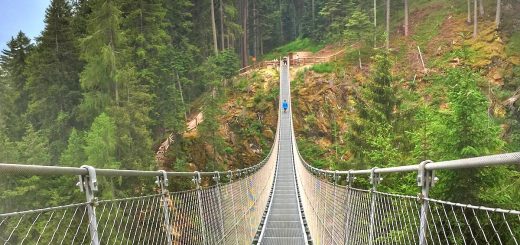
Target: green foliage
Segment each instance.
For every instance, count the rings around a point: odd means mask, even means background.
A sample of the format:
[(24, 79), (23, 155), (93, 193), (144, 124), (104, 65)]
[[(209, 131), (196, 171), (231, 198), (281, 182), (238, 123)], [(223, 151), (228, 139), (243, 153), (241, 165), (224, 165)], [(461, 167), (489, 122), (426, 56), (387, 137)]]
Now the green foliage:
[(513, 33), (509, 40), (508, 44), (507, 42), (506, 51), (507, 55), (511, 56), (516, 55), (517, 57), (519, 53), (520, 55), (520, 32), (516, 31), (518, 32)]
[(25, 72), (27, 65), (27, 60), (33, 47), (30, 43), (30, 39), (22, 32), (19, 32), (16, 37), (11, 39), (7, 44), (8, 49), (2, 50), (2, 54), (0, 56), (0, 76), (2, 87), (7, 89), (2, 95), (2, 102), (6, 102), (6, 105), (2, 104), (0, 110), (6, 129), (6, 133), (8, 137), (15, 140), (19, 140), (23, 136), (25, 128), (25, 119), (22, 115), (26, 112), (30, 97), (25, 85), (27, 82), (27, 76)]
[(299, 38), (295, 40), (275, 49), (268, 54), (264, 55), (263, 59), (268, 60), (279, 59), (279, 57), (288, 55), (290, 52), (305, 51), (316, 52), (320, 50), (324, 47), (324, 44), (313, 41), (311, 39), (307, 38)]
[[(82, 68), (82, 64), (79, 59), (79, 51), (77, 47), (72, 25), (72, 10), (69, 2), (62, 0), (53, 0), (46, 12), (45, 21), (46, 25), (41, 37), (38, 38), (39, 44), (29, 58), (27, 71), (28, 77), (26, 88), (31, 95), (28, 111), (28, 117), (31, 123), (38, 129), (49, 129), (53, 127), (60, 112), (71, 113), (79, 103), (81, 98), (80, 93), (80, 87), (78, 79), (78, 74)], [(50, 136), (50, 141), (57, 141), (65, 143), (66, 138), (55, 134)], [(73, 121), (65, 123), (68, 125)]]
[(344, 35), (347, 41), (354, 42), (366, 42), (370, 40), (371, 34), (368, 30), (372, 29), (372, 24), (369, 19), (368, 15), (359, 8), (357, 8), (352, 14), (350, 18), (349, 17), (345, 26), (346, 30), (344, 31)]
[(310, 69), (311, 70), (318, 73), (332, 73), (335, 69), (334, 64), (332, 63), (321, 63), (313, 65)]
[(327, 159), (322, 156), (326, 153), (326, 152), (317, 145), (313, 140), (309, 139), (299, 139), (297, 143), (300, 150), (300, 153), (305, 160), (310, 164), (311, 164), (315, 167), (323, 169), (328, 169), (331, 164)]
[(116, 160), (116, 129), (115, 122), (109, 116), (103, 113), (94, 120), (89, 131), (85, 137), (85, 143), (84, 150), (87, 164), (99, 168), (113, 168), (117, 169), (120, 165)]
[[(423, 107), (417, 115), (418, 128), (412, 137), (416, 145), (414, 153), (419, 159), (433, 159), (437, 161), (472, 157), (497, 153), (502, 149), (503, 143), (500, 137), (500, 129), (496, 123), (490, 119), (486, 112), (489, 103), (476, 85), (481, 78), (470, 70), (464, 69), (449, 69), (445, 75), (438, 78), (439, 80), (448, 81), (451, 85), (447, 95), (448, 99), (447, 109), (438, 111)], [(442, 192), (441, 196), (455, 201), (481, 203), (485, 200), (480, 197), (481, 193), (487, 192), (497, 181), (503, 181), (508, 178), (506, 172), (498, 169), (490, 170), (469, 169), (461, 171), (452, 171), (442, 174)]]
[(394, 79), (390, 73), (391, 64), (387, 53), (383, 53), (374, 57), (375, 64), (373, 68), (371, 81), (364, 84), (360, 92), (356, 97), (356, 102), (355, 106), (357, 117), (350, 119), (349, 124), (352, 126), (347, 134), (350, 149), (354, 155), (356, 161), (362, 164), (381, 165), (379, 161), (383, 160), (381, 152), (390, 154), (384, 161), (384, 165), (396, 163), (399, 159), (393, 148), (396, 148), (395, 135), (394, 131), (397, 118), (395, 112), (400, 102), (396, 96), (396, 89), (394, 84)]
[(229, 79), (233, 77), (238, 74), (238, 71), (240, 67), (240, 66), (237, 54), (231, 50), (226, 50), (221, 52), (220, 52), (218, 56), (216, 56), (214, 62), (218, 69), (218, 74), (225, 79)]
[[(428, 17), (428, 21), (423, 21), (419, 22), (417, 26), (413, 29), (415, 30), (412, 37), (422, 47), (426, 46), (430, 40), (434, 37), (438, 35), (441, 28), (440, 28), (446, 17), (448, 13), (447, 11), (442, 11), (442, 7), (440, 11), (433, 11)], [(436, 2), (430, 2), (433, 4)], [(450, 5), (454, 3), (450, 3)]]
[(66, 150), (62, 153), (60, 161), (61, 164), (67, 166), (81, 166), (86, 160), (85, 151), (84, 149), (85, 145), (85, 141), (82, 133), (77, 131), (76, 129), (72, 129), (71, 133), (68, 140), (68, 146)]

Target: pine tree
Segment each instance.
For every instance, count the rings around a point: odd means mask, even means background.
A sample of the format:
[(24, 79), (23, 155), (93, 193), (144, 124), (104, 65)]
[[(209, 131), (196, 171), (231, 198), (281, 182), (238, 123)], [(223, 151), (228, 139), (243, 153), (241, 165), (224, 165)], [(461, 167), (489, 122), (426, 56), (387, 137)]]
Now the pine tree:
[[(500, 139), (500, 129), (487, 115), (488, 102), (477, 86), (477, 82), (480, 78), (470, 70), (464, 69), (452, 69), (439, 79), (453, 83), (448, 93), (448, 109), (440, 112), (438, 116), (432, 117), (429, 127), (435, 133), (430, 134), (432, 160), (446, 160), (473, 157), (497, 153), (502, 148), (503, 143)], [(502, 178), (498, 171), (495, 176), (487, 170), (475, 169), (467, 169), (460, 171), (451, 171), (443, 177), (444, 197), (454, 201), (461, 201), (473, 203), (479, 203), (479, 192), (494, 185), (492, 178)]]
[(358, 7), (353, 13), (351, 17), (347, 19), (347, 24), (345, 25), (346, 29), (344, 33), (345, 38), (349, 41), (358, 42), (364, 42), (368, 41), (369, 36), (370, 32), (366, 31), (371, 29), (371, 24), (368, 16)]
[(70, 136), (69, 136), (67, 149), (63, 152), (60, 159), (60, 163), (65, 166), (80, 166), (86, 161), (85, 150), (84, 151), (85, 143), (84, 138), (81, 132), (77, 131), (76, 129), (72, 129)]
[[(397, 157), (393, 149), (394, 141), (394, 125), (396, 120), (396, 116), (395, 112), (399, 104), (392, 76), (390, 72), (391, 65), (387, 53), (385, 52), (374, 57), (375, 64), (372, 73), (371, 81), (367, 82), (356, 96), (356, 101), (355, 108), (358, 116), (350, 119), (349, 123), (351, 128), (347, 134), (347, 138), (350, 143), (350, 149), (355, 157), (355, 161), (365, 164), (376, 164), (375, 160), (381, 159), (381, 152), (387, 152)], [(397, 159), (387, 158), (386, 164)]]
[(41, 37), (37, 38), (38, 45), (28, 60), (28, 82), (26, 86), (31, 96), (27, 116), (32, 125), (39, 130), (46, 130), (50, 141), (53, 161), (57, 160), (66, 143), (68, 133), (74, 122), (74, 112), (81, 99), (81, 95), (78, 75), (83, 66), (79, 59), (79, 53), (72, 25), (72, 9), (67, 0), (53, 0), (46, 12), (45, 23), (46, 25)]
[(108, 106), (119, 104), (119, 95), (123, 82), (118, 76), (118, 70), (121, 66), (118, 51), (121, 47), (122, 43), (122, 33), (120, 29), (121, 19), (121, 12), (116, 1), (112, 0), (93, 0), (91, 3), (92, 12), (88, 19), (87, 32), (87, 36), (81, 40), (81, 46), (82, 50), (81, 57), (86, 63), (84, 69), (81, 73), (80, 78), (81, 86), (84, 91), (83, 95), (84, 99), (81, 105), (82, 112), (81, 117), (86, 124), (90, 124), (93, 118), (105, 110)]
[(4, 114), (5, 120), (6, 133), (8, 137), (14, 140), (19, 140), (23, 136), (25, 128), (25, 120), (23, 115), (27, 109), (29, 98), (29, 94), (26, 88), (27, 76), (26, 77), (27, 63), (27, 59), (33, 47), (30, 42), (30, 40), (23, 32), (19, 32), (16, 37), (11, 39), (7, 44), (8, 49), (2, 50), (2, 54), (0, 56), (0, 64), (2, 75), (1, 79), (4, 86), (8, 86), (11, 91), (10, 95), (4, 95), (7, 103), (1, 110)]
[(119, 168), (120, 166), (116, 159), (116, 128), (114, 120), (104, 113), (103, 113), (94, 120), (90, 129), (85, 137), (85, 145), (84, 150), (87, 164), (99, 168)]
[[(147, 112), (142, 110), (142, 114), (151, 114), (156, 129), (163, 134), (166, 127), (170, 128), (177, 124), (184, 125), (184, 107), (180, 101), (180, 95), (179, 90), (176, 85), (181, 83), (177, 80), (178, 73), (175, 68), (180, 66), (174, 64), (176, 58), (181, 59), (185, 58), (175, 56), (175, 51), (169, 35), (168, 36), (167, 10), (164, 6), (164, 0), (146, 0), (130, 2), (124, 5), (123, 9), (130, 14), (124, 19), (123, 24), (127, 38), (128, 47), (126, 50), (131, 62), (130, 66), (134, 64), (137, 78), (133, 92), (138, 92), (142, 95), (154, 93), (155, 97), (153, 102), (151, 97), (135, 105), (139, 107), (130, 110), (141, 110), (146, 108)], [(142, 105), (150, 105), (153, 103), (153, 109), (149, 106), (143, 108)], [(151, 125), (141, 125), (145, 129)], [(165, 69), (165, 67), (173, 67), (173, 69)], [(142, 135), (142, 137), (149, 138), (149, 136)], [(180, 70), (184, 71), (181, 65)], [(183, 117), (176, 117), (180, 114)], [(150, 140), (144, 139), (145, 142)], [(143, 99), (147, 98), (140, 96)], [(179, 127), (172, 127), (178, 129)]]

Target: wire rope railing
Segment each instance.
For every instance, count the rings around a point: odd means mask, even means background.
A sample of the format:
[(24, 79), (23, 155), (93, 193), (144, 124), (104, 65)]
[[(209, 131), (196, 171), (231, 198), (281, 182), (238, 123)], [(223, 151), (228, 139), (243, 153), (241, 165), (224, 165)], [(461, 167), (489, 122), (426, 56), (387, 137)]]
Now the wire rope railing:
[[(273, 179), (276, 162), (278, 139), (278, 131), (273, 146), (267, 157), (257, 165), (239, 170), (215, 172), (178, 172), (96, 169), (90, 166), (84, 166), (80, 168), (11, 164), (0, 163), (0, 178), (7, 176), (80, 176), (77, 184), (86, 197), (86, 202), (31, 210), (4, 213), (0, 213), (0, 244), (139, 244), (250, 244), (254, 239), (265, 209)], [(96, 196), (101, 175), (105, 181), (109, 178), (134, 177), (148, 178), (151, 183), (155, 177), (156, 194), (135, 196), (124, 198), (104, 198)], [(169, 180), (174, 178), (192, 178), (195, 188), (183, 191), (168, 191)], [(224, 183), (223, 178), (229, 180)]]
[[(311, 166), (299, 157), (296, 164), (308, 226), (315, 244), (481, 244), (520, 244), (520, 211), (486, 207), (452, 202), (430, 198), (429, 191), (438, 180), (434, 174), (435, 170), (467, 169), (520, 163), (520, 152), (433, 163), (426, 160), (420, 164), (398, 167), (343, 171), (322, 170)], [(387, 193), (377, 190), (384, 174), (408, 173), (416, 171), (419, 194), (415, 196)], [(353, 188), (353, 183), (356, 178), (363, 175), (368, 176), (372, 187), (368, 189)], [(340, 186), (340, 180), (346, 184)]]

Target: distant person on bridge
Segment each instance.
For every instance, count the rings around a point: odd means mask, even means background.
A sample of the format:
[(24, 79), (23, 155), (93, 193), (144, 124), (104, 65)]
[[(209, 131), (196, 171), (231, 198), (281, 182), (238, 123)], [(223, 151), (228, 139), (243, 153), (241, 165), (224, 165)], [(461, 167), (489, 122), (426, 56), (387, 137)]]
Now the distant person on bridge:
[(283, 61), (284, 65), (287, 66), (287, 58), (285, 57), (284, 56)]
[(288, 104), (286, 100), (284, 100), (282, 104), (282, 107), (284, 111), (284, 114), (286, 112), (288, 108)]

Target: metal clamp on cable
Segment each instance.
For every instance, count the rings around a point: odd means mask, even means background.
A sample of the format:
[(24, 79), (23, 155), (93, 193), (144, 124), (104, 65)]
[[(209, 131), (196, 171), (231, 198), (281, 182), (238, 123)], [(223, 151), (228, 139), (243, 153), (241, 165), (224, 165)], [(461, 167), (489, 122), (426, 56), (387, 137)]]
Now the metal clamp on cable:
[(353, 170), (349, 170), (347, 174), (347, 183), (349, 188), (351, 187), (353, 183), (356, 178), (352, 173)]
[(162, 195), (167, 193), (166, 187), (169, 185), (169, 181), (167, 176), (167, 172), (164, 170), (157, 171), (161, 173), (161, 175), (156, 177), (157, 179), (155, 183), (161, 188)]
[(162, 181), (164, 185), (164, 186), (168, 186), (169, 185), (169, 181), (167, 176), (167, 172), (164, 170), (159, 170), (159, 171), (161, 174), (161, 176), (157, 176), (158, 180), (156, 183), (159, 183), (159, 181)]
[(201, 175), (199, 171), (195, 171), (194, 174), (194, 176), (192, 180), (196, 185), (197, 189), (201, 188), (200, 187), (201, 181)]
[(79, 177), (79, 181), (77, 184), (82, 192), (91, 192), (98, 191), (96, 172), (94, 167), (88, 165), (84, 165), (80, 168), (84, 168), (88, 171), (87, 175), (80, 175)]
[(338, 172), (338, 170), (335, 170), (333, 176), (334, 185), (335, 184), (337, 184), (339, 180), (340, 175), (339, 177)]
[(213, 180), (217, 183), (221, 182), (220, 181), (220, 173), (219, 171), (215, 171), (215, 175), (213, 176)]
[(417, 181), (417, 185), (423, 187), (427, 186), (429, 187), (433, 187), (438, 180), (438, 179), (434, 174), (434, 170), (430, 171), (426, 170), (426, 165), (434, 162), (430, 160), (425, 160), (419, 164), (418, 169)]
[(234, 173), (230, 170), (228, 170), (227, 178), (228, 177), (229, 178), (229, 182), (232, 182), (233, 174)]
[(383, 179), (384, 178), (380, 177), (380, 174), (375, 172), (375, 171), (379, 168), (375, 167), (371, 169), (370, 179), (370, 183), (374, 186), (378, 185)]

